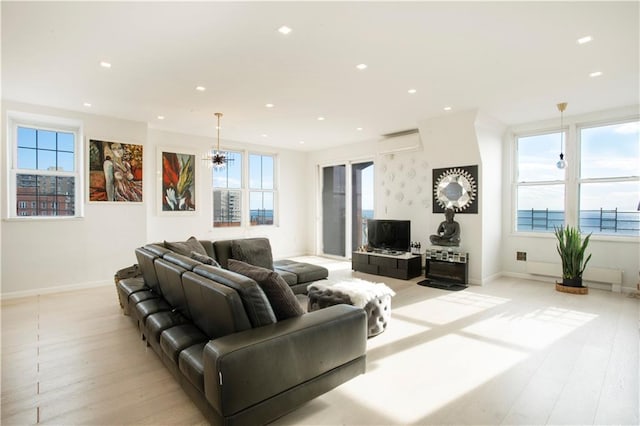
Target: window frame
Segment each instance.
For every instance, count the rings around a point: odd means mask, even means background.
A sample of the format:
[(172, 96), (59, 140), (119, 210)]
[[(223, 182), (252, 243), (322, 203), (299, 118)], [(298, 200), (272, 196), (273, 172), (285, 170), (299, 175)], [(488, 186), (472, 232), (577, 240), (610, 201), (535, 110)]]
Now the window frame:
[[(596, 178), (581, 178), (581, 144), (580, 137), (582, 129), (598, 127), (640, 121), (640, 115), (628, 109), (620, 109), (620, 110), (603, 113), (586, 115), (582, 117), (565, 118), (565, 128), (564, 153), (569, 165), (565, 170), (565, 179), (557, 182), (565, 185), (564, 197), (565, 225), (579, 226), (581, 201), (580, 192), (582, 183), (635, 181), (640, 183), (640, 177), (635, 176)], [(553, 232), (529, 230), (523, 231), (518, 231), (518, 189), (523, 183), (518, 182), (519, 169), (518, 158), (518, 139), (523, 137), (555, 133), (559, 133), (560, 129), (550, 124), (548, 120), (539, 125), (533, 124), (527, 125), (511, 130), (510, 138), (510, 148), (512, 185), (511, 192), (511, 222), (510, 231), (513, 236), (526, 237), (556, 238)], [(591, 240), (612, 241), (640, 241), (640, 236), (634, 235), (623, 235), (612, 233), (593, 233)], [(548, 184), (552, 181), (536, 182), (524, 183), (528, 186)]]
[(567, 207), (568, 177), (568, 169), (565, 169), (564, 179), (543, 180), (535, 181), (519, 181), (519, 139), (528, 137), (548, 135), (559, 134), (563, 131), (565, 144), (565, 156), (567, 153), (567, 142), (570, 132), (567, 128), (561, 129), (544, 128), (537, 130), (517, 133), (513, 135), (513, 178), (512, 203), (513, 207), (512, 222), (512, 232), (518, 235), (553, 235), (553, 229), (542, 231), (538, 231), (534, 229), (518, 231), (518, 198), (519, 188), (524, 187), (548, 187), (562, 185), (564, 194), (563, 198), (564, 214), (564, 224), (568, 223), (568, 219), (569, 215)]
[[(247, 190), (248, 196), (247, 213), (249, 217), (247, 222), (249, 227), (258, 226), (262, 227), (265, 226), (275, 226), (277, 223), (277, 202), (278, 194), (277, 187), (278, 189), (277, 180), (277, 155), (272, 153), (267, 153), (252, 151), (248, 151), (247, 154), (248, 159), (247, 162)], [(273, 162), (273, 174), (272, 178), (273, 184), (271, 189), (259, 188), (253, 188), (251, 185), (251, 156), (270, 157)], [(268, 193), (272, 194), (273, 200), (273, 216), (271, 224), (251, 224), (251, 193), (259, 193), (263, 195), (263, 204), (264, 202), (264, 194)], [(261, 172), (261, 183), (263, 175)]]
[[(243, 187), (246, 180), (244, 174), (244, 169), (245, 165), (244, 154), (243, 150), (233, 149), (223, 149), (227, 159), (229, 158), (229, 153), (238, 154), (241, 168), (240, 173), (240, 187), (238, 188), (229, 186), (228, 162), (224, 169), (227, 173), (226, 180), (226, 186), (215, 186), (215, 168), (211, 167), (211, 204), (211, 222), (212, 228), (217, 229), (231, 228), (233, 229), (242, 228), (244, 219), (243, 216), (243, 211), (245, 203), (243, 192)], [(216, 226), (215, 202), (216, 198), (216, 193), (224, 194), (225, 193), (229, 194), (233, 192), (240, 193), (240, 220), (239, 225), (220, 225)], [(222, 224), (226, 222), (218, 222)]]
[[(579, 225), (581, 220), (580, 215), (580, 208), (582, 199), (582, 195), (581, 191), (584, 184), (612, 183), (637, 182), (640, 186), (640, 175), (615, 176), (584, 178), (582, 176), (581, 161), (576, 170), (575, 180), (576, 184), (576, 216), (575, 224)], [(583, 146), (582, 135), (582, 130), (631, 123), (640, 122), (640, 117), (628, 117), (615, 118), (607, 120), (601, 120), (586, 122), (580, 122), (575, 124), (575, 131), (576, 157), (582, 159), (582, 150)], [(640, 240), (640, 236), (611, 233), (594, 232), (591, 237), (620, 238), (634, 238)], [(583, 233), (589, 233), (589, 230), (582, 230)]]
[[(233, 152), (239, 154), (242, 165), (241, 170), (241, 183), (240, 188), (218, 187), (214, 185), (214, 169), (211, 170), (211, 219), (210, 223), (213, 229), (218, 230), (227, 229), (250, 229), (256, 227), (274, 227), (279, 226), (279, 213), (278, 208), (279, 196), (278, 191), (279, 183), (279, 157), (277, 153), (271, 152), (247, 149), (242, 149), (231, 147), (222, 147), (221, 151), (225, 153)], [(216, 191), (241, 192), (241, 220), (239, 226), (215, 226), (215, 214), (214, 207)], [(267, 156), (273, 158), (273, 189), (257, 189), (251, 188), (250, 177), (250, 161), (251, 155)], [(253, 192), (269, 192), (273, 194), (273, 224), (251, 224), (250, 194)]]
[[(4, 213), (7, 220), (31, 221), (38, 220), (72, 220), (84, 217), (84, 181), (83, 172), (84, 160), (83, 121), (59, 117), (27, 113), (16, 111), (7, 111), (7, 120), (6, 171), (5, 177), (7, 194), (7, 206)], [(74, 215), (44, 215), (26, 216), (18, 214), (17, 199), (17, 176), (23, 174), (40, 176), (69, 177), (74, 178)], [(33, 128), (40, 131), (46, 131), (70, 133), (74, 134), (74, 171), (23, 169), (18, 168), (18, 127)]]

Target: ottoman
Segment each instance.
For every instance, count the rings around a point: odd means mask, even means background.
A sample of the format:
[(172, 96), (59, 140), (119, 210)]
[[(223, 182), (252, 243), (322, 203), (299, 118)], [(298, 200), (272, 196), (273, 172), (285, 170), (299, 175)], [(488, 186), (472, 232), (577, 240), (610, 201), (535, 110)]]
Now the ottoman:
[(368, 317), (367, 329), (368, 337), (376, 336), (385, 330), (390, 320), (391, 314), (391, 297), (396, 294), (389, 287), (382, 283), (374, 283), (359, 279), (354, 279), (332, 283), (313, 283), (308, 286), (308, 312), (317, 310), (337, 304), (348, 304), (363, 308)]

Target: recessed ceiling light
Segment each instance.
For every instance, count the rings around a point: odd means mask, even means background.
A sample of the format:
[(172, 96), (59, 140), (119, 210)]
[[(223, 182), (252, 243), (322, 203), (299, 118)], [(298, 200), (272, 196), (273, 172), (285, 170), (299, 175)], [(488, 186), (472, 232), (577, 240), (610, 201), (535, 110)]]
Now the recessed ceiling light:
[(92, 104), (88, 102), (84, 102), (83, 105), (83, 106), (88, 108), (92, 106)]
[(203, 92), (207, 90), (206, 89), (204, 86), (196, 86), (195, 90)]
[(105, 61), (101, 61), (100, 64), (101, 67), (106, 68), (111, 68), (111, 63)]
[(452, 107), (448, 106), (447, 106), (442, 109), (445, 111), (451, 111), (452, 109)]
[(600, 71), (594, 71), (596, 72), (592, 72), (588, 75), (591, 77), (598, 77), (602, 75), (603, 73)]
[(264, 107), (269, 108), (273, 108), (275, 105), (271, 103), (268, 103), (264, 105), (266, 106)]
[(409, 89), (408, 92), (410, 94), (414, 94), (418, 91), (415, 89)]
[(266, 134), (261, 134), (261, 137), (266, 138), (269, 136)]
[(165, 118), (166, 117), (162, 115), (158, 115), (157, 118), (159, 120), (164, 120)]
[(284, 25), (279, 28), (278, 29), (277, 31), (284, 35), (285, 35), (289, 34), (292, 30), (292, 29)]
[(356, 128), (357, 131), (361, 131), (364, 129), (361, 127)]
[(305, 144), (305, 142), (306, 141), (303, 140), (299, 141), (299, 144)]
[(590, 42), (593, 40), (591, 36), (585, 36), (578, 39), (577, 38), (577, 43), (580, 44), (585, 44)]
[(316, 119), (319, 121), (324, 121), (325, 119), (325, 117), (321, 116), (320, 116)]
[(356, 69), (363, 70), (367, 68), (367, 65), (363, 63), (356, 65)]

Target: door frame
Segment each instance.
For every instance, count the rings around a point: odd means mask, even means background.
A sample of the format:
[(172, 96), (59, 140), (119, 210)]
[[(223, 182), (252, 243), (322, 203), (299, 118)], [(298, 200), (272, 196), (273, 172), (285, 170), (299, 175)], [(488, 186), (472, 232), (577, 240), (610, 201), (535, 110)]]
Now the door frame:
[[(354, 159), (339, 161), (327, 161), (316, 165), (316, 179), (317, 183), (316, 192), (316, 245), (315, 250), (317, 255), (333, 259), (342, 260), (350, 260), (352, 251), (352, 202), (353, 193), (352, 190), (352, 165), (367, 162), (372, 162), (374, 166), (374, 187), (375, 185), (375, 158), (367, 156)], [(344, 243), (345, 257), (341, 256), (324, 253), (323, 244), (323, 225), (324, 221), (323, 214), (322, 194), (323, 188), (323, 169), (327, 167), (334, 167), (336, 166), (345, 166), (345, 239)], [(374, 203), (374, 212), (375, 210), (375, 201)]]

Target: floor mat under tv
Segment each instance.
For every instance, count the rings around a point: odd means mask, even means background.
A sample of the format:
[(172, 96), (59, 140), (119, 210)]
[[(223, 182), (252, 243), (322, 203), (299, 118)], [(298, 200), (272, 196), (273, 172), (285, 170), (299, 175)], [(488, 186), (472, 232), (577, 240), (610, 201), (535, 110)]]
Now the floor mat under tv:
[(467, 286), (462, 284), (443, 281), (434, 280), (430, 279), (426, 279), (417, 283), (418, 285), (431, 287), (434, 288), (452, 291), (458, 291), (463, 290), (467, 288)]

